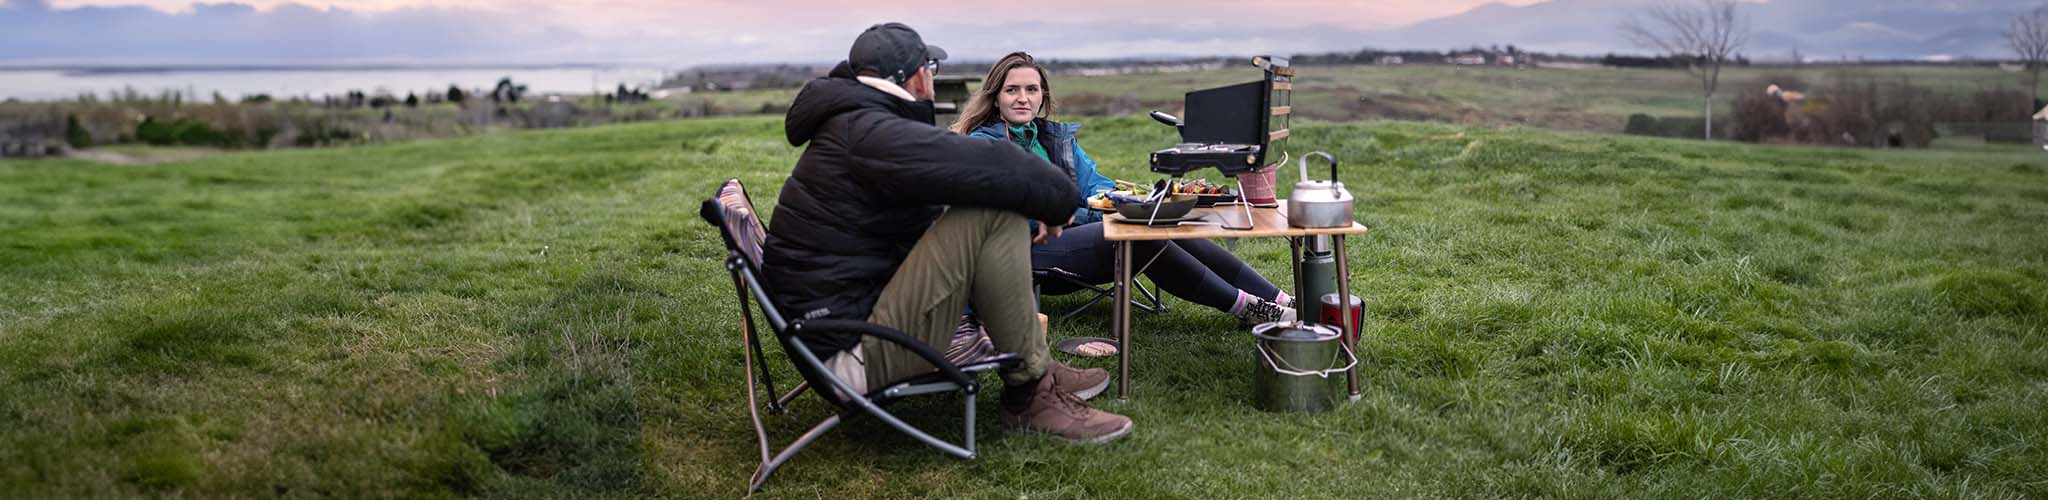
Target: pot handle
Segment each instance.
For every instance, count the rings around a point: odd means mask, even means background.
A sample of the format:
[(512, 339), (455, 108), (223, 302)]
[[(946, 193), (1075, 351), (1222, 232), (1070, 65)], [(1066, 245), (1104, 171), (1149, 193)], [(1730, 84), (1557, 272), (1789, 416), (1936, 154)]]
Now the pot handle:
[(1312, 376), (1327, 378), (1333, 374), (1347, 372), (1357, 365), (1359, 360), (1352, 348), (1341, 338), (1333, 340), (1340, 346), (1339, 354), (1350, 359), (1346, 366), (1321, 370), (1301, 370), (1285, 362), (1284, 358), (1273, 356), (1269, 350), (1263, 342), (1258, 342), (1255, 347), (1263, 359), (1278, 373), (1291, 376)]
[(1301, 179), (1305, 182), (1309, 180), (1307, 170), (1307, 163), (1310, 157), (1320, 156), (1326, 160), (1329, 164), (1331, 174), (1330, 180), (1334, 186), (1338, 181), (1338, 160), (1328, 153), (1320, 151), (1305, 154), (1298, 163)]
[(1312, 156), (1314, 153), (1309, 154), (1298, 160), (1299, 178), (1300, 182), (1305, 183), (1309, 181), (1310, 179), (1307, 169), (1307, 165), (1308, 156)]
[(1300, 168), (1304, 181), (1307, 180), (1306, 163), (1310, 157), (1320, 156), (1328, 162), (1331, 174), (1330, 179), (1332, 183), (1332, 190), (1335, 191), (1335, 186), (1338, 182), (1338, 160), (1328, 153), (1319, 151), (1306, 154), (1300, 161)]

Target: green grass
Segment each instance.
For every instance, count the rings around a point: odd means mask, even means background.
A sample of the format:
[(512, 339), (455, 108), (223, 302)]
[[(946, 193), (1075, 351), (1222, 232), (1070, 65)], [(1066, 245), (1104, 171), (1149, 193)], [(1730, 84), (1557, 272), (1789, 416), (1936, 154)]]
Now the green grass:
[[(2048, 158), (2015, 150), (1888, 152), (1755, 146), (1412, 123), (1299, 124), (1293, 148), (1334, 152), (1372, 232), (1350, 246), (1357, 286), (1369, 305), (1361, 401), (1320, 415), (1270, 415), (1250, 408), (1250, 342), (1227, 315), (1173, 299), (1171, 312), (1138, 317), (1135, 400), (1100, 404), (1137, 420), (1136, 434), (1111, 446), (1085, 447), (999, 431), (993, 411), (983, 413), (982, 459), (951, 461), (868, 420), (850, 423), (803, 453), (770, 484), (772, 497), (1370, 497), (1421, 496), (1693, 497), (2047, 497), (2048, 361), (2048, 253)], [(517, 133), (356, 148), (229, 154), (136, 168), (64, 161), (0, 162), (0, 491), (25, 497), (234, 496), (739, 496), (755, 455), (741, 390), (736, 312), (716, 233), (695, 217), (696, 207), (724, 177), (741, 176), (766, 209), (799, 151), (782, 142), (779, 118), (758, 117)], [(1139, 118), (1092, 119), (1082, 139), (1110, 176), (1143, 180), (1142, 153), (1170, 141), (1166, 129)], [(1246, 240), (1236, 251), (1285, 286), (1284, 243)], [(770, 428), (783, 441), (828, 413), (825, 403), (806, 398)], [(959, 409), (943, 398), (897, 406), (917, 422), (950, 429)], [(1107, 332), (1107, 314), (1100, 308), (1054, 327), (1054, 337)]]

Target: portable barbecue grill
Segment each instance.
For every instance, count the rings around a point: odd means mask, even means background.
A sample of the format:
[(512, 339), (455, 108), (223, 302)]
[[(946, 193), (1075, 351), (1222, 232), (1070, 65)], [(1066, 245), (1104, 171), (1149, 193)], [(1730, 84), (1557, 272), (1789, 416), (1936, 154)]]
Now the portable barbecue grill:
[(1283, 155), (1277, 163), (1288, 161), (1284, 141), (1290, 135), (1292, 79), (1295, 73), (1286, 59), (1267, 56), (1253, 57), (1253, 64), (1264, 71), (1264, 77), (1257, 81), (1189, 92), (1184, 97), (1186, 120), (1158, 111), (1150, 112), (1153, 119), (1178, 129), (1182, 143), (1150, 154), (1150, 170), (1178, 178), (1193, 170), (1212, 168), (1237, 181), (1238, 204), (1243, 212), (1243, 227), (1225, 223), (1225, 229), (1250, 229), (1250, 205), (1243, 199), (1244, 187), (1238, 175), (1256, 172), (1266, 165), (1267, 154), (1277, 148)]
[[(1291, 111), (1291, 79), (1294, 72), (1286, 59), (1261, 56), (1252, 61), (1265, 72), (1262, 80), (1185, 93), (1184, 100), (1186, 120), (1158, 111), (1150, 113), (1154, 119), (1178, 129), (1183, 143), (1151, 153), (1150, 167), (1153, 172), (1180, 177), (1188, 172), (1204, 168), (1214, 168), (1229, 178), (1258, 170), (1265, 165), (1266, 154), (1273, 149), (1273, 143), (1285, 139), (1290, 133), (1286, 127)], [(1273, 128), (1276, 117), (1280, 127)]]

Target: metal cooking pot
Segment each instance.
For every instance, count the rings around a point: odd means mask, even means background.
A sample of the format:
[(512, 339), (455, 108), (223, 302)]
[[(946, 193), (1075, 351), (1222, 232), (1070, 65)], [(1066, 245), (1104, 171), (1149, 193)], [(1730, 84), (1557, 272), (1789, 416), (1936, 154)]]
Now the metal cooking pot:
[(1343, 341), (1341, 333), (1332, 326), (1295, 322), (1262, 323), (1253, 329), (1259, 357), (1254, 382), (1254, 405), (1262, 410), (1274, 412), (1319, 412), (1335, 407), (1343, 378), (1337, 375), (1345, 373), (1358, 363), (1357, 357)]
[[(1325, 152), (1314, 152), (1303, 156), (1298, 164), (1301, 178), (1288, 198), (1288, 221), (1290, 226), (1305, 228), (1334, 228), (1349, 227), (1353, 222), (1353, 197), (1337, 179), (1338, 161)], [(1309, 180), (1307, 162), (1311, 156), (1320, 156), (1329, 161), (1331, 180)]]

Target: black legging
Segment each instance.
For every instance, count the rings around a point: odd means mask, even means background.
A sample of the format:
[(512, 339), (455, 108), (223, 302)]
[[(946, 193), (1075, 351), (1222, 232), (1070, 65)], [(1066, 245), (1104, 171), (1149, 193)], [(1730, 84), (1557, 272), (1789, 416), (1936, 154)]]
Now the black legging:
[[(1170, 241), (1132, 241), (1132, 266), (1142, 266), (1151, 261), (1143, 273), (1163, 290), (1181, 298), (1226, 312), (1235, 304), (1239, 289), (1266, 300), (1275, 300), (1280, 290), (1228, 251), (1207, 240), (1174, 240)], [(1059, 268), (1095, 285), (1113, 282), (1115, 247), (1103, 239), (1101, 223), (1090, 223), (1066, 229), (1058, 239), (1032, 247), (1031, 260), (1034, 269)], [(1063, 282), (1042, 283), (1042, 292), (1048, 295), (1060, 295), (1080, 290), (1077, 286)]]

